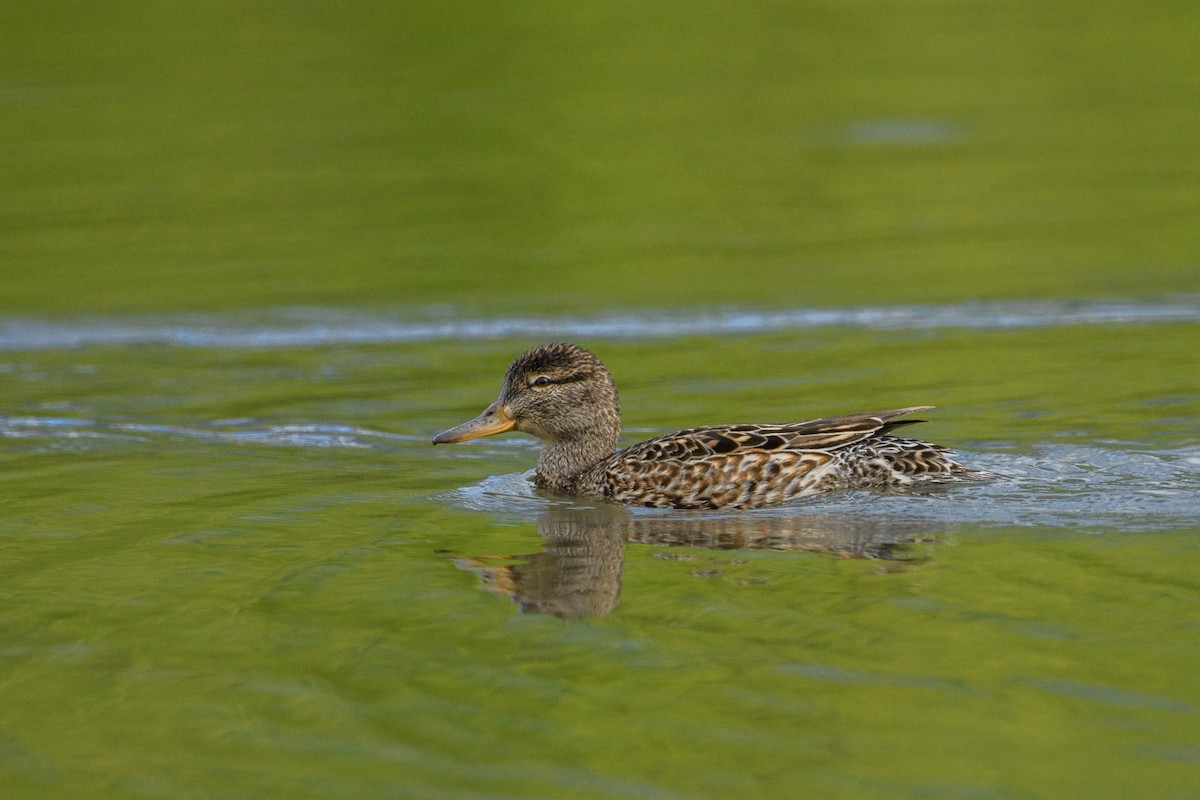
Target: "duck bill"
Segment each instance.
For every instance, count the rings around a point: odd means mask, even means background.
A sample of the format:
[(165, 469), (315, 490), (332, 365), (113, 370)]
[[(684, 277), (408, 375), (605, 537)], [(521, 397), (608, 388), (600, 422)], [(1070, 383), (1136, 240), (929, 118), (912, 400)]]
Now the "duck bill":
[(490, 406), (478, 417), (439, 434), (433, 440), (433, 444), (459, 443), (512, 430), (516, 427), (516, 422), (509, 415), (499, 400)]

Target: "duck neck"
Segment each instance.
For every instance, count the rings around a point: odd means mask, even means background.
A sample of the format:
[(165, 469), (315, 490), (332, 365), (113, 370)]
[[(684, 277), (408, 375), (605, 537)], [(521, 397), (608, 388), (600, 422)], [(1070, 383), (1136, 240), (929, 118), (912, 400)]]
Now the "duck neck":
[(571, 494), (579, 476), (614, 453), (620, 432), (619, 423), (615, 429), (584, 431), (577, 436), (551, 441), (544, 441), (536, 469), (536, 483), (543, 488)]

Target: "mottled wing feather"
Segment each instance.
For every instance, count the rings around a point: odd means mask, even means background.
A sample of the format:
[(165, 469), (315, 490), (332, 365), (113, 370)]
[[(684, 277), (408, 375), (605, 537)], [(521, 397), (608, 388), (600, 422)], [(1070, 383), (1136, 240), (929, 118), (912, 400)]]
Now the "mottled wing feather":
[(622, 451), (624, 455), (646, 461), (665, 461), (701, 459), (714, 455), (731, 454), (746, 451), (822, 451), (835, 449), (864, 439), (891, 427), (917, 420), (896, 422), (896, 418), (932, 408), (928, 405), (890, 411), (849, 415), (787, 424), (728, 425), (693, 428), (647, 440)]
[(735, 425), (694, 428), (641, 442), (614, 455), (600, 467), (603, 494), (617, 501), (651, 506), (685, 508), (749, 507), (775, 503), (819, 490), (826, 471), (821, 469), (835, 459), (834, 451), (855, 444), (908, 421), (895, 421), (902, 416), (931, 408), (924, 406), (883, 412), (842, 416), (781, 425)]
[(866, 431), (870, 433), (898, 424), (909, 422), (919, 422), (918, 420), (894, 421), (911, 414), (932, 409), (934, 406), (918, 406), (880, 412), (871, 412), (824, 418), (781, 426), (794, 431), (798, 435), (820, 434), (843, 431)]
[(694, 508), (727, 508), (752, 507), (781, 502), (810, 490), (815, 473), (834, 458), (827, 453), (786, 451), (778, 452), (749, 451), (732, 455), (711, 455), (701, 458), (649, 462), (621, 453), (606, 463), (604, 471), (606, 496), (617, 501), (655, 507)]

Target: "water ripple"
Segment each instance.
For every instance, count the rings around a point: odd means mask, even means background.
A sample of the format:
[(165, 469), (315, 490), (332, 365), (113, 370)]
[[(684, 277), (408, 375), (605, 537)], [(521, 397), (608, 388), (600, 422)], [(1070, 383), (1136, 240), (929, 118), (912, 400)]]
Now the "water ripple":
[(159, 439), (178, 440), (194, 440), (211, 443), (250, 444), (312, 448), (375, 448), (386, 442), (426, 441), (424, 437), (414, 437), (343, 425), (311, 424), (264, 425), (252, 420), (235, 420), (199, 426), (185, 426), (143, 423), (115, 423), (81, 419), (70, 419), (0, 416), (0, 439), (32, 440), (52, 448), (70, 445), (84, 449), (88, 447), (75, 440), (103, 440), (133, 442), (152, 442)]
[[(637, 516), (669, 516), (675, 520), (753, 520), (767, 518), (869, 519), (879, 523), (900, 524), (918, 522), (932, 528), (952, 528), (964, 524), (992, 527), (1033, 527), (1076, 530), (1082, 532), (1111, 530), (1148, 532), (1194, 527), (1200, 494), (1200, 445), (1156, 450), (1058, 444), (1039, 446), (1033, 454), (973, 453), (958, 451), (975, 466), (1004, 475), (1006, 479), (986, 484), (931, 486), (917, 493), (848, 492), (807, 498), (781, 506), (734, 512), (688, 512), (633, 509)], [(496, 476), (438, 497), (454, 505), (510, 518), (534, 519), (553, 506), (571, 502), (563, 499), (551, 499), (532, 490), (528, 473)]]
[(285, 309), (226, 315), (197, 315), (56, 321), (10, 318), (0, 320), (0, 350), (62, 349), (90, 346), (152, 345), (224, 349), (406, 343), (446, 340), (480, 340), (519, 337), (608, 339), (617, 338), (667, 338), (707, 334), (754, 334), (798, 329), (829, 328), (881, 330), (974, 329), (1006, 329), (1092, 325), (1200, 323), (1200, 298), (1188, 297), (1161, 302), (1014, 302), (770, 311), (726, 310), (675, 312), (656, 310), (566, 318), (525, 317), (477, 319), (440, 316), (411, 320), (412, 312), (370, 313), (331, 309)]
[[(784, 506), (737, 512), (677, 512), (634, 509), (639, 518), (658, 515), (709, 520), (733, 516), (740, 520), (814, 515), (820, 518), (866, 516), (876, 520), (950, 527), (965, 523), (987, 526), (1067, 528), (1083, 531), (1104, 530), (1147, 531), (1194, 527), (1200, 494), (1200, 445), (1192, 443), (1168, 448), (1098, 441), (1093, 444), (1041, 444), (1028, 453), (960, 452), (973, 466), (1004, 475), (1006, 480), (970, 486), (930, 487), (917, 493), (888, 494), (856, 492), (807, 498)], [(426, 438), (347, 425), (314, 423), (270, 424), (251, 419), (232, 419), (187, 426), (166, 424), (0, 415), (0, 440), (18, 440), (35, 451), (96, 450), (118, 447), (142, 447), (166, 440), (208, 446), (246, 446), (393, 450), (429, 446)], [(566, 498), (550, 498), (533, 490), (527, 473), (494, 476), (433, 498), (455, 506), (523, 520), (536, 519), (548, 509), (574, 503)], [(531, 443), (514, 440), (513, 445), (525, 447)]]

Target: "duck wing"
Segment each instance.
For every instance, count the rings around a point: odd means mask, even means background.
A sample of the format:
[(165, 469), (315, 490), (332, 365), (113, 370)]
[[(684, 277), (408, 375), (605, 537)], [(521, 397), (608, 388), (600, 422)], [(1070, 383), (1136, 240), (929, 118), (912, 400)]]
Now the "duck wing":
[(921, 420), (899, 418), (933, 407), (919, 406), (888, 411), (864, 413), (818, 419), (799, 423), (727, 425), (692, 428), (643, 441), (617, 453), (614, 459), (623, 462), (687, 462), (708, 460), (715, 456), (734, 456), (779, 453), (825, 453), (889, 431), (898, 426), (917, 423)]
[(843, 476), (829, 473), (840, 449), (915, 421), (900, 418), (932, 407), (922, 406), (889, 411), (849, 415), (788, 424), (729, 425), (694, 428), (650, 439), (614, 454), (588, 472), (583, 479), (591, 484), (584, 488), (619, 502), (649, 506), (683, 508), (745, 508), (780, 502), (837, 483)]

